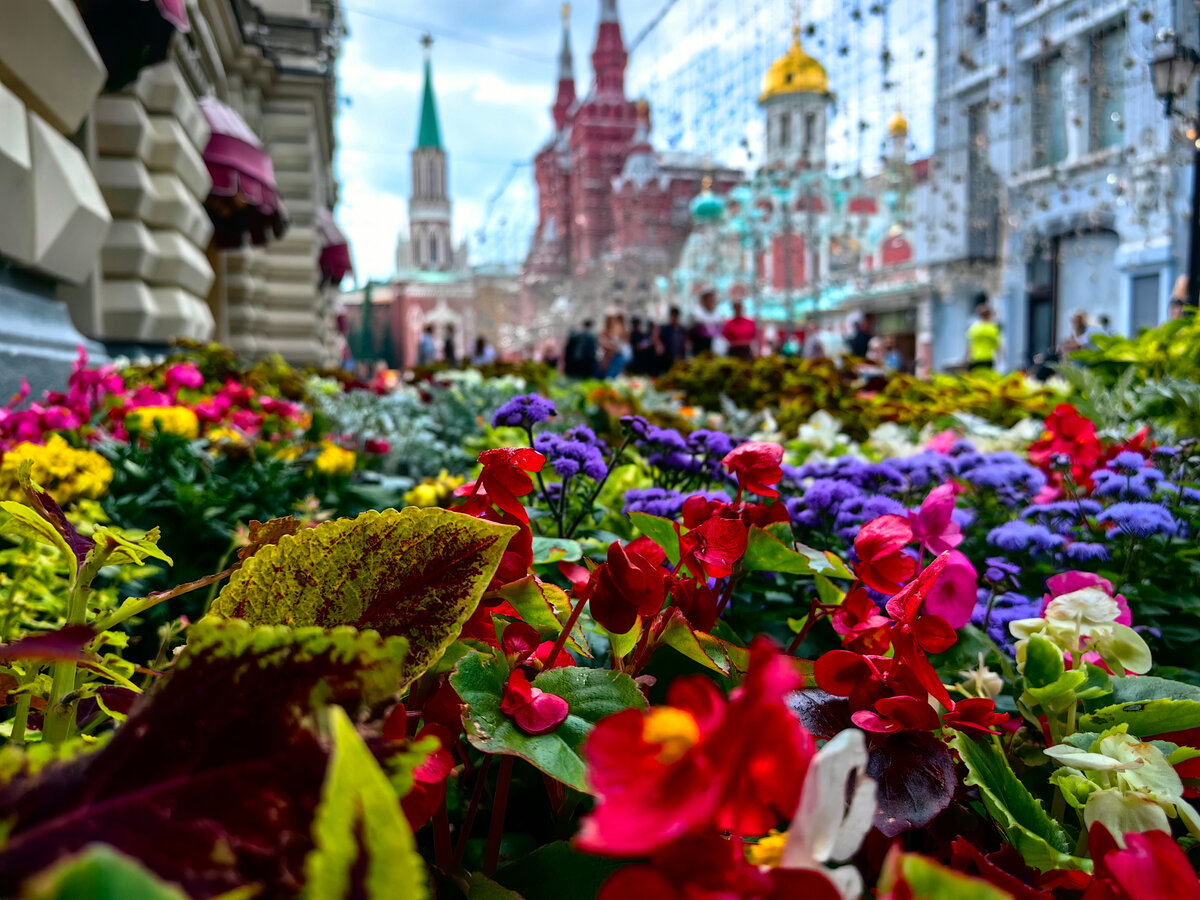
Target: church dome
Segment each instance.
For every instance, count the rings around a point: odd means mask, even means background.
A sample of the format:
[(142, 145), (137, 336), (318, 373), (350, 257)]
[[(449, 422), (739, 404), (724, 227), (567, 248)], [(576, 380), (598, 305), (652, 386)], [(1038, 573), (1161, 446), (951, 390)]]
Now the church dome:
[(903, 116), (898, 107), (888, 123), (887, 128), (888, 134), (893, 137), (907, 136), (908, 132), (908, 122)]
[(760, 103), (774, 96), (802, 93), (830, 94), (827, 71), (819, 62), (804, 51), (800, 42), (800, 30), (797, 26), (793, 31), (793, 41), (788, 51), (772, 63), (767, 72), (759, 99)]
[(715, 221), (723, 215), (725, 205), (723, 200), (711, 192), (711, 178), (706, 176), (702, 183), (702, 190), (694, 199), (690, 205), (690, 210), (694, 221), (699, 223)]

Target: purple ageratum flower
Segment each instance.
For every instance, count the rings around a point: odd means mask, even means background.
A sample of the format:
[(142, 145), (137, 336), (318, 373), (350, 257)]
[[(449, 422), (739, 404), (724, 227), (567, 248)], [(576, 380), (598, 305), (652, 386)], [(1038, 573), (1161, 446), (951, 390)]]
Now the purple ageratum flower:
[(592, 480), (599, 481), (607, 475), (608, 469), (602, 451), (594, 444), (565, 435), (545, 433), (537, 436), (534, 441), (534, 449), (543, 454), (558, 475), (564, 479), (572, 477), (581, 473)]
[[(633, 489), (626, 492), (625, 497), (624, 510), (627, 515), (635, 512), (639, 512), (664, 518), (675, 519), (680, 515), (684, 503), (688, 497), (695, 496), (696, 492), (685, 494), (672, 490), (655, 487), (646, 489)], [(722, 492), (697, 492), (707, 500), (729, 501), (729, 495)]]
[(704, 429), (698, 429), (690, 434), (687, 439), (688, 446), (697, 452), (702, 452), (712, 457), (722, 458), (733, 450), (736, 444), (733, 438), (723, 432)]
[(628, 415), (620, 417), (620, 422), (629, 429), (634, 436), (641, 438), (645, 436), (650, 424), (645, 417), (638, 415)]
[(886, 462), (866, 464), (857, 475), (856, 482), (859, 487), (871, 492), (884, 494), (898, 492), (904, 490), (908, 485), (907, 479), (898, 469)]
[(977, 516), (976, 511), (969, 509), (956, 507), (952, 514), (952, 519), (959, 527), (962, 532), (966, 532), (972, 527), (976, 520)]
[(988, 543), (1008, 552), (1049, 553), (1060, 548), (1067, 541), (1063, 536), (1053, 533), (1045, 525), (1028, 523), (1021, 521), (1010, 521), (991, 530), (987, 537)]
[(642, 434), (636, 442), (639, 447), (650, 448), (672, 452), (686, 452), (688, 448), (686, 440), (678, 430), (659, 426), (648, 423)]
[(1097, 522), (1108, 522), (1113, 526), (1106, 534), (1111, 539), (1121, 534), (1144, 538), (1160, 535), (1171, 536), (1177, 535), (1181, 527), (1164, 506), (1153, 503), (1137, 502), (1119, 502), (1102, 511), (1097, 517)]
[(923, 451), (908, 457), (887, 459), (886, 463), (905, 477), (912, 489), (920, 489), (945, 483), (950, 477), (957, 473), (957, 469), (954, 458), (934, 451)]
[(993, 491), (1007, 505), (1014, 506), (1033, 497), (1045, 486), (1046, 480), (1042, 472), (1009, 453), (998, 453), (982, 457), (970, 466), (960, 469), (960, 477), (977, 488)]
[(1108, 562), (1111, 557), (1108, 549), (1105, 545), (1093, 542), (1077, 541), (1068, 544), (1064, 550), (1065, 556), (1072, 561), (1081, 563), (1094, 562)]
[(1146, 465), (1146, 459), (1142, 454), (1132, 451), (1121, 451), (1109, 464), (1109, 468), (1132, 473), (1140, 470)]
[(862, 525), (883, 515), (893, 514), (904, 517), (908, 512), (902, 503), (892, 498), (882, 495), (862, 495), (848, 500), (840, 506), (835, 518), (834, 527), (837, 535), (851, 544), (861, 529)]
[(805, 491), (802, 498), (805, 506), (810, 509), (836, 515), (842, 504), (849, 500), (863, 496), (863, 491), (851, 482), (832, 478), (820, 478), (813, 481)]
[(989, 616), (987, 609), (989, 591), (981, 588), (978, 593), (978, 601), (971, 617), (971, 623), (983, 628), (986, 617), (987, 623), (986, 632), (993, 641), (1015, 657), (1015, 641), (1008, 628), (1009, 622), (1016, 620), (1041, 616), (1042, 603), (1040, 599), (1034, 600), (1015, 592), (1007, 592), (996, 595), (992, 602), (992, 607)]
[(1156, 448), (1152, 451), (1152, 455), (1161, 459), (1173, 459), (1179, 456), (1179, 451), (1177, 448), (1166, 446), (1161, 446)]
[(986, 567), (983, 580), (997, 586), (1007, 583), (1015, 586), (1018, 582), (1021, 571), (1020, 566), (1012, 563), (1003, 557), (990, 557), (985, 560)]
[(535, 393), (515, 396), (499, 407), (491, 418), (493, 427), (509, 426), (530, 428), (534, 425), (544, 422), (557, 415), (557, 410), (553, 401)]

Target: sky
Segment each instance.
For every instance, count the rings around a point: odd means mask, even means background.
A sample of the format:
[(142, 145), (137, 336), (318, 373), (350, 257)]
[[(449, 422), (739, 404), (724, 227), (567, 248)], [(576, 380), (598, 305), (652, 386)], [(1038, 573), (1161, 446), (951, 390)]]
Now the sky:
[[(422, 52), (418, 40), (426, 30), (434, 36), (433, 71), (443, 142), (448, 151), (456, 242), (469, 236), (482, 224), (489, 197), (512, 174), (499, 216), (530, 216), (533, 202), (529, 164), (538, 147), (551, 135), (550, 110), (555, 89), (561, 28), (560, 3), (549, 0), (349, 0), (342, 4), (348, 30), (340, 59), (337, 173), (341, 187), (336, 217), (351, 241), (358, 281), (393, 276), (396, 240), (406, 227), (406, 201), (409, 191), (409, 155), (416, 137), (422, 76)], [(599, 6), (598, 0), (575, 2), (571, 17), (577, 83), (581, 93), (590, 81), (590, 58)], [(620, 9), (627, 40), (654, 14), (659, 0), (625, 0)], [(488, 236), (503, 239), (506, 229), (492, 227)], [(523, 244), (522, 223), (514, 222), (515, 235)], [(523, 256), (515, 247), (506, 247), (506, 256)]]
[[(415, 142), (423, 73), (420, 36), (427, 31), (434, 36), (433, 71), (443, 142), (448, 151), (455, 240), (470, 239), (472, 263), (522, 260), (537, 213), (530, 161), (550, 135), (561, 31), (560, 2), (553, 0), (346, 0), (342, 4), (348, 28), (340, 63), (337, 170), (342, 190), (336, 216), (350, 239), (358, 280), (391, 278), (397, 240), (406, 227), (410, 151)], [(751, 168), (762, 153), (762, 115), (755, 104), (765, 70), (791, 42), (792, 9), (789, 0), (621, 0), (619, 8), (626, 45), (634, 48), (627, 73), (627, 95), (651, 100), (656, 147), (708, 154), (715, 163)], [(842, 171), (877, 167), (887, 119), (901, 105), (910, 123), (910, 159), (929, 153), (933, 129), (933, 0), (891, 0), (858, 14), (859, 0), (810, 0), (804, 4), (804, 48), (826, 64), (835, 98), (830, 111), (829, 154)], [(582, 96), (591, 84), (591, 52), (601, 0), (575, 0), (571, 23), (577, 90)], [(894, 63), (886, 74), (879, 63), (885, 44)]]

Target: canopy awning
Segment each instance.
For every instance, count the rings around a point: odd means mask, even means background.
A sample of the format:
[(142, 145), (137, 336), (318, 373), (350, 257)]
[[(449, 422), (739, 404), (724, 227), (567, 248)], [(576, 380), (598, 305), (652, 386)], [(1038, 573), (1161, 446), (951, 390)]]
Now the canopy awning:
[(348, 240), (337, 224), (331, 212), (321, 206), (317, 212), (316, 221), (317, 229), (321, 244), (319, 263), (323, 282), (337, 286), (353, 269)]
[(278, 193), (272, 162), (260, 140), (237, 112), (213, 97), (200, 99), (201, 109), (212, 131), (203, 156), (213, 184), (205, 206), (215, 226), (214, 239), (219, 248), (228, 249), (242, 246), (247, 234), (254, 245), (266, 244), (269, 231), (279, 238), (287, 229), (286, 213)]
[(176, 32), (188, 32), (190, 28), (184, 0), (75, 0), (79, 11), (108, 72), (106, 91), (117, 91), (135, 80), (142, 69), (165, 60), (171, 39)]

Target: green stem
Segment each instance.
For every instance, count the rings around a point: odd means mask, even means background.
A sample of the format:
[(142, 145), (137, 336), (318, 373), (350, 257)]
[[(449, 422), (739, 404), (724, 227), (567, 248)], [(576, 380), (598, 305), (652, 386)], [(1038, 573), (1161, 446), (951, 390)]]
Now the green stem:
[(18, 700), (11, 733), (11, 742), (14, 746), (21, 747), (25, 742), (25, 734), (31, 702), (31, 694), (27, 692), (20, 695)]

